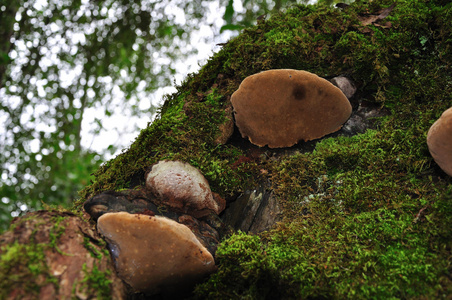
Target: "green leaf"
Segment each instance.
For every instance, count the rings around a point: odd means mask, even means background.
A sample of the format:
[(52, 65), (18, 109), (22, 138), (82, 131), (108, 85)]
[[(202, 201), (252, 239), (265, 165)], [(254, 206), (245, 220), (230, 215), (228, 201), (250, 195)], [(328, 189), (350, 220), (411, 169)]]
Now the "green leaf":
[(233, 4), (233, 0), (229, 0), (228, 4), (227, 4), (223, 18), (226, 22), (226, 24), (231, 24), (234, 12)]
[(228, 24), (229, 25), (225, 25), (221, 27), (220, 32), (221, 33), (227, 30), (236, 31), (236, 30), (239, 31), (243, 29), (244, 27), (240, 25)]

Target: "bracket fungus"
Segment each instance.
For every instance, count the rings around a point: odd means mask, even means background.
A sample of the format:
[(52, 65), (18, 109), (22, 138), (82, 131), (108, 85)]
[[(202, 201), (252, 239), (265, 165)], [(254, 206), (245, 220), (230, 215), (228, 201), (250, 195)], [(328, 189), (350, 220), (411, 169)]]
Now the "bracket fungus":
[[(156, 205), (152, 203), (152, 199), (148, 199), (147, 195), (140, 190), (134, 189), (136, 190), (125, 190), (121, 192), (113, 191), (106, 191), (94, 196), (86, 201), (84, 204), (85, 211), (96, 221), (102, 215), (109, 212), (118, 212), (123, 211), (131, 213), (139, 213), (143, 211), (148, 210), (156, 212), (158, 209)], [(166, 212), (165, 216), (171, 218), (170, 214)]]
[(452, 176), (452, 107), (442, 113), (441, 117), (431, 126), (428, 132), (427, 137), (427, 144), (430, 152), (433, 158), (442, 170), (450, 176)]
[(251, 143), (262, 147), (267, 145), (271, 148), (277, 148), (290, 147), (302, 140), (307, 141), (319, 138), (339, 130), (351, 115), (352, 107), (347, 98), (338, 87), (314, 74), (304, 71), (288, 69), (266, 71), (252, 75), (244, 79), (238, 90), (233, 93), (231, 100), (235, 114), (235, 122), (243, 138), (248, 137)]
[(104, 237), (109, 245), (111, 253), (114, 259), (118, 275), (137, 292), (141, 292), (152, 295), (157, 294), (168, 296), (176, 296), (189, 291), (192, 287), (206, 276), (216, 270), (214, 259), (212, 255), (199, 241), (188, 227), (165, 217), (136, 214), (131, 214), (125, 212), (107, 213), (98, 218), (98, 230)]
[(218, 196), (211, 192), (209, 184), (199, 170), (189, 164), (178, 161), (161, 161), (154, 165), (146, 177), (146, 186), (157, 198), (161, 203), (168, 206), (175, 211), (188, 214), (198, 218), (206, 216), (212, 212), (212, 211), (218, 215), (225, 207), (225, 201)]

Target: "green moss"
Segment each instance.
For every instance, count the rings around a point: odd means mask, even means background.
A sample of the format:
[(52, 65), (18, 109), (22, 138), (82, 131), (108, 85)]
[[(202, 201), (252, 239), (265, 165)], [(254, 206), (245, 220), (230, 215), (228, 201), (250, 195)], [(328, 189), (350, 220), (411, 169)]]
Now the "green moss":
[(53, 248), (59, 253), (63, 255), (71, 255), (66, 253), (65, 253), (59, 249), (58, 245), (59, 239), (65, 232), (67, 227), (62, 224), (66, 219), (65, 217), (61, 216), (55, 216), (51, 218), (52, 224), (54, 224), (53, 228), (50, 229), (49, 234), (49, 247)]
[(27, 295), (35, 295), (37, 298), (41, 287), (51, 283), (57, 284), (57, 280), (53, 276), (49, 275), (44, 253), (47, 246), (42, 244), (31, 244), (27, 245), (16, 243), (2, 246), (2, 254), (0, 257), (0, 298), (7, 299), (12, 291), (22, 291)]
[(400, 213), (401, 209), (388, 209), (384, 208), (357, 214), (346, 213), (326, 199), (322, 199), (308, 206), (312, 213), (306, 216), (284, 223), (272, 232), (266, 234), (266, 240), (238, 233), (221, 244), (217, 256), (220, 266), (219, 272), (212, 276), (207, 283), (198, 287), (197, 292), (200, 298), (230, 299), (235, 298), (266, 299), (282, 298), (287, 299), (296, 299), (313, 297), (367, 299), (411, 298), (416, 297), (436, 298), (443, 294), (450, 294), (450, 280), (447, 275), (450, 262), (443, 255), (449, 252), (450, 242), (443, 239), (439, 240), (429, 232), (433, 222), (414, 222), (414, 215)]
[[(214, 287), (206, 285), (201, 285), (197, 287), (197, 294), (202, 295), (207, 299), (236, 299), (241, 297), (248, 299), (261, 299), (272, 291), (277, 282), (275, 265), (265, 251), (265, 247), (259, 237), (247, 235), (241, 232), (238, 232), (223, 243), (221, 247), (217, 250), (216, 259), (220, 265), (226, 263), (225, 267), (220, 268), (220, 270), (211, 277), (210, 281), (214, 282)], [(228, 282), (223, 281), (224, 278), (229, 278)]]
[[(107, 245), (105, 241), (101, 239), (95, 241), (95, 244), (92, 239), (88, 237), (84, 237), (84, 242), (83, 244), (86, 249), (90, 251), (91, 256), (100, 259), (104, 256), (109, 256), (109, 253), (107, 249)], [(102, 250), (102, 251), (98, 249), (99, 247), (104, 250)]]
[[(199, 298), (234, 299), (238, 298), (255, 299), (354, 298), (358, 299), (419, 298), (437, 298), (450, 296), (452, 292), (450, 274), (452, 239), (452, 180), (437, 167), (427, 149), (426, 134), (430, 126), (452, 102), (452, 24), (452, 5), (446, 1), (400, 0), (386, 18), (374, 24), (362, 25), (366, 18), (378, 15), (393, 4), (394, 0), (356, 1), (344, 10), (326, 6), (296, 6), (244, 31), (225, 45), (198, 73), (189, 75), (175, 94), (168, 96), (155, 122), (145, 129), (130, 148), (95, 172), (95, 181), (81, 193), (82, 200), (104, 190), (129, 188), (141, 184), (147, 168), (161, 159), (176, 159), (188, 162), (201, 170), (215, 191), (225, 196), (256, 186), (267, 171), (273, 190), (284, 210), (283, 220), (274, 230), (257, 237), (237, 232), (221, 243), (216, 258), (220, 269), (207, 282), (197, 287), (196, 294)], [(389, 112), (389, 116), (377, 120), (378, 127), (356, 136), (327, 138), (317, 143), (313, 152), (278, 156), (269, 158), (252, 156), (246, 148), (234, 142), (224, 145), (215, 145), (218, 128), (226, 119), (225, 110), (229, 105), (229, 98), (246, 76), (273, 68), (290, 68), (307, 70), (327, 78), (345, 74), (356, 82), (358, 89), (356, 97), (365, 104), (377, 105)], [(264, 154), (272, 151), (263, 149)]]
[[(242, 34), (229, 42), (195, 75), (190, 75), (174, 94), (167, 98), (155, 122), (141, 132), (134, 144), (115, 159), (107, 163), (95, 173), (95, 181), (81, 193), (82, 200), (105, 190), (118, 190), (132, 187), (143, 182), (143, 175), (149, 166), (163, 159), (177, 159), (195, 164), (212, 175), (209, 179), (214, 189), (225, 196), (254, 183), (246, 179), (257, 175), (231, 170), (227, 163), (232, 164), (245, 154), (228, 145), (218, 146), (213, 142), (218, 133), (218, 127), (224, 120), (224, 110), (230, 96), (245, 77), (260, 71), (275, 68), (286, 68), (303, 69), (327, 77), (346, 73), (358, 83), (359, 89), (358, 93), (369, 101), (381, 103), (410, 121), (419, 101), (431, 105), (434, 99), (447, 98), (450, 91), (442, 88), (451, 81), (450, 75), (443, 76), (450, 67), (450, 38), (447, 33), (451, 26), (446, 21), (450, 13), (450, 5), (446, 8), (441, 8), (428, 1), (400, 1), (384, 21), (389, 23), (385, 28), (372, 25), (363, 26), (360, 19), (374, 14), (391, 5), (393, 1), (357, 2), (344, 11), (327, 6), (297, 6), (275, 16), (253, 28), (244, 30)], [(399, 103), (407, 104), (401, 111)], [(436, 100), (434, 106), (441, 105)]]
[[(97, 299), (111, 299), (111, 286), (112, 282), (109, 278), (111, 277), (111, 271), (100, 271), (98, 267), (95, 264), (89, 271), (85, 263), (82, 268), (83, 274), (84, 272), (84, 277), (79, 288), (83, 291), (84, 294), (88, 295)], [(73, 295), (75, 292), (77, 282), (75, 281)]]
[(200, 169), (209, 181), (212, 189), (226, 195), (239, 191), (248, 183), (251, 174), (247, 172), (251, 168), (239, 169), (230, 167), (243, 154), (242, 150), (229, 146), (219, 146), (214, 143), (215, 139), (219, 134), (219, 125), (225, 121), (223, 102), (225, 98), (214, 89), (200, 96), (201, 101), (196, 98), (184, 104), (185, 97), (180, 96), (172, 100), (175, 101), (162, 117), (158, 119), (149, 127), (143, 130), (137, 140), (128, 151), (122, 154), (99, 169), (97, 173), (97, 181), (81, 193), (84, 199), (96, 192), (106, 190), (118, 190), (135, 187), (136, 182), (143, 183), (145, 171), (153, 164), (161, 160), (179, 160), (187, 162)]
[[(451, 292), (449, 274), (451, 241), (450, 227), (452, 202), (452, 179), (434, 176), (433, 164), (425, 144), (425, 134), (430, 117), (429, 113), (420, 115), (420, 121), (402, 129), (394, 129), (404, 122), (388, 116), (383, 122), (380, 130), (369, 130), (364, 134), (348, 138), (342, 137), (323, 139), (312, 153), (298, 154), (279, 160), (272, 171), (274, 188), (286, 210), (285, 219), (274, 231), (264, 234), (263, 239), (238, 233), (222, 243), (217, 253), (220, 269), (208, 282), (197, 289), (201, 298), (214, 297), (220, 299), (230, 298), (232, 289), (244, 298), (260, 299), (277, 297), (293, 299), (314, 297), (368, 299), (409, 298), (423, 297), (434, 298)], [(235, 278), (236, 282), (227, 284), (228, 278)], [(252, 282), (245, 274), (253, 273)]]

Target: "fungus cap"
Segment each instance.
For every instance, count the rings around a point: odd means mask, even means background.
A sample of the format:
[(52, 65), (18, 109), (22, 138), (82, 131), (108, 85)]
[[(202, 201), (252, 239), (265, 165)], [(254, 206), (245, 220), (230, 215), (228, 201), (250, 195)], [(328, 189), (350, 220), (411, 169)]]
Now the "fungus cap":
[(109, 245), (119, 277), (132, 287), (135, 291), (151, 294), (173, 294), (173, 291), (186, 291), (216, 269), (213, 256), (199, 241), (188, 227), (165, 217), (134, 214), (121, 212), (117, 213), (107, 213), (98, 218), (98, 229)]
[(189, 164), (178, 161), (161, 161), (153, 166), (146, 179), (146, 186), (162, 203), (169, 206), (177, 212), (189, 214), (197, 218), (205, 216), (212, 212), (219, 214), (225, 207), (225, 202), (219, 197), (214, 197), (210, 189), (208, 182), (199, 170)]
[(267, 145), (271, 148), (289, 147), (302, 140), (307, 141), (320, 138), (341, 128), (343, 123), (350, 117), (352, 108), (347, 98), (341, 90), (328, 81), (309, 72), (289, 69), (279, 69), (266, 71), (252, 75), (244, 79), (239, 88), (231, 97), (231, 101), (234, 108), (236, 124), (243, 138), (248, 137), (252, 143), (261, 147)]
[(427, 144), (430, 152), (433, 158), (442, 170), (450, 176), (452, 176), (452, 107), (442, 113), (441, 117), (431, 126), (428, 132), (427, 137)]

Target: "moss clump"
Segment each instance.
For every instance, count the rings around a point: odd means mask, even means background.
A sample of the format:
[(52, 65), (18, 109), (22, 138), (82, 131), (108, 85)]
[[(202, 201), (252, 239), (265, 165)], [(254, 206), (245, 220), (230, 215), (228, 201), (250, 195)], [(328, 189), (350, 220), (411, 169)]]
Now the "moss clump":
[(144, 173), (151, 165), (161, 160), (180, 160), (186, 162), (200, 169), (209, 182), (212, 189), (226, 195), (236, 192), (248, 184), (251, 175), (248, 168), (242, 170), (229, 167), (243, 154), (242, 150), (228, 145), (220, 146), (214, 142), (219, 133), (219, 126), (225, 120), (224, 105), (220, 102), (223, 97), (215, 91), (211, 91), (202, 97), (201, 101), (194, 99), (185, 101), (191, 97), (181, 94), (176, 97), (178, 101), (150, 126), (142, 131), (134, 144), (125, 152), (99, 169), (96, 174), (97, 178), (95, 182), (81, 193), (85, 200), (88, 196), (104, 190), (118, 190), (126, 188), (131, 188), (144, 181)]
[[(225, 196), (257, 185), (262, 175), (267, 173), (284, 211), (284, 219), (275, 229), (258, 237), (237, 232), (221, 243), (217, 253), (219, 271), (195, 290), (198, 297), (223, 299), (240, 298), (256, 299), (275, 298), (294, 299), (313, 298), (438, 298), (452, 295), (450, 273), (452, 241), (452, 179), (444, 174), (433, 161), (426, 146), (426, 134), (430, 126), (452, 102), (452, 24), (452, 4), (446, 1), (400, 0), (384, 19), (370, 25), (365, 22), (395, 2), (387, 0), (355, 1), (345, 10), (324, 6), (297, 6), (243, 31), (241, 35), (227, 43), (196, 75), (190, 75), (174, 95), (168, 96), (156, 121), (143, 131), (132, 146), (97, 172), (95, 181), (82, 192), (82, 198), (110, 189), (128, 188), (140, 183), (147, 167), (162, 159), (177, 159), (191, 163), (202, 171), (215, 191)], [(327, 78), (346, 73), (358, 86), (356, 97), (361, 103), (380, 106), (389, 112), (376, 129), (357, 136), (328, 138), (317, 143), (313, 152), (268, 158), (254, 155), (249, 150), (235, 142), (218, 146), (214, 142), (220, 124), (224, 122), (230, 96), (246, 76), (262, 71), (277, 68), (303, 69)], [(261, 153), (268, 154), (274, 150), (260, 149)]]
[(380, 209), (365, 213), (350, 215), (330, 207), (325, 207), (325, 203), (318, 203), (309, 207), (316, 212), (306, 217), (283, 224), (263, 239), (236, 234), (222, 244), (218, 250), (219, 272), (210, 278), (206, 284), (199, 286), (197, 292), (200, 298), (230, 299), (237, 297), (256, 299), (295, 299), (315, 297), (326, 298), (380, 299), (425, 297), (434, 299), (450, 292), (449, 263), (443, 255), (448, 253), (443, 239), (432, 244), (432, 236), (425, 231), (425, 223), (413, 223), (413, 216), (400, 214), (398, 210)]
[[(278, 282), (276, 266), (266, 252), (267, 247), (263, 245), (261, 238), (257, 236), (252, 236), (239, 232), (223, 242), (222, 246), (217, 250), (216, 257), (216, 262), (221, 265), (224, 263), (228, 267), (222, 268), (216, 273), (212, 275), (210, 281), (215, 283), (215, 287), (207, 285), (198, 285), (196, 292), (198, 295), (202, 295), (207, 299), (237, 299), (241, 298), (250, 299), (264, 299), (264, 296), (274, 296), (274, 299), (280, 299), (280, 295), (275, 288)], [(229, 278), (227, 282), (222, 279)]]
[[(245, 298), (249, 296), (253, 299), (275, 298), (296, 299), (313, 297), (366, 299), (411, 298), (437, 298), (451, 294), (450, 268), (452, 207), (452, 180), (440, 172), (432, 161), (425, 144), (425, 133), (428, 127), (419, 125), (427, 122), (414, 123), (401, 129), (396, 129), (405, 120), (397, 120), (392, 116), (383, 121), (380, 130), (369, 130), (364, 134), (348, 138), (342, 137), (325, 139), (318, 143), (312, 153), (297, 154), (283, 159), (277, 163), (272, 171), (274, 188), (285, 208), (285, 220), (273, 231), (262, 234), (261, 238), (253, 237), (253, 246), (248, 245), (250, 237), (240, 233), (223, 242), (218, 250), (219, 272), (197, 290), (199, 298), (229, 299), (232, 290)], [(228, 255), (237, 249), (242, 249), (240, 262)], [(248, 280), (251, 271), (253, 280)], [(425, 118), (430, 119), (429, 114), (424, 114)], [(227, 278), (234, 278), (234, 284)]]
[[(95, 264), (89, 271), (85, 263), (82, 268), (83, 274), (84, 272), (84, 277), (80, 284), (79, 289), (83, 291), (83, 294), (89, 295), (90, 297), (94, 297), (97, 299), (111, 299), (111, 288), (112, 280), (110, 280), (111, 276), (111, 272), (107, 270), (108, 271), (101, 271)], [(77, 282), (74, 282), (74, 289), (73, 294), (76, 294), (75, 290), (76, 288)]]
[(63, 255), (71, 255), (66, 253), (65, 253), (58, 247), (58, 243), (61, 236), (65, 233), (66, 229), (66, 227), (64, 223), (62, 223), (66, 221), (64, 216), (55, 216), (51, 218), (54, 225), (50, 230), (49, 233), (49, 247), (54, 249), (59, 253)]
[(49, 275), (44, 253), (47, 245), (39, 244), (31, 244), (27, 245), (16, 242), (15, 243), (3, 246), (1, 248), (2, 255), (0, 257), (0, 299), (9, 299), (11, 291), (20, 291), (27, 295), (34, 295), (38, 298), (40, 288), (50, 283), (57, 284), (57, 279)]
[[(109, 256), (109, 253), (107, 249), (107, 245), (105, 241), (102, 239), (96, 240), (94, 244), (94, 241), (88, 237), (84, 237), (83, 240), (84, 240), (83, 244), (85, 248), (89, 251), (90, 255), (95, 258), (100, 259), (104, 256)], [(99, 248), (103, 249), (102, 251), (98, 249)]]

